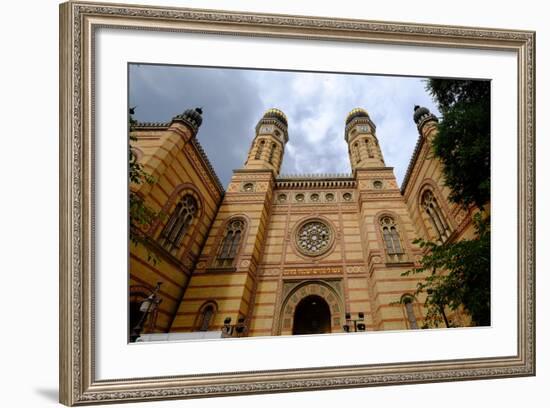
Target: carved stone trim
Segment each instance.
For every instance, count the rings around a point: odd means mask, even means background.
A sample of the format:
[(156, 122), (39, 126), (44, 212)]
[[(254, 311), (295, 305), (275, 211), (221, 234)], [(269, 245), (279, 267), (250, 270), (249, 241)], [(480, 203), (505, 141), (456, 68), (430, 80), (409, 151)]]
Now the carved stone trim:
[[(535, 107), (534, 92), (535, 53), (533, 32), (494, 29), (457, 27), (259, 14), (70, 2), (61, 6), (61, 110), (60, 212), (61, 232), (60, 259), (61, 293), (60, 322), (61, 365), (60, 400), (66, 404), (143, 400), (319, 389), (535, 375), (534, 301), (535, 235), (534, 118)], [(496, 49), (513, 51), (518, 54), (519, 143), (519, 219), (518, 288), (522, 289), (518, 297), (518, 355), (467, 360), (455, 360), (406, 363), (266, 371), (262, 372), (181, 376), (166, 378), (113, 379), (99, 382), (95, 379), (94, 328), (93, 316), (85, 312), (93, 309), (93, 245), (94, 223), (93, 214), (94, 180), (89, 177), (92, 164), (85, 154), (84, 147), (93, 151), (94, 96), (84, 79), (89, 78), (93, 89), (95, 81), (93, 68), (94, 30), (99, 26), (84, 17), (109, 17), (109, 26), (120, 29), (149, 30), (180, 32), (188, 31), (238, 35), (348, 41), (369, 41), (387, 44), (461, 47), (485, 50)], [(84, 49), (91, 49), (91, 55), (84, 53)]]

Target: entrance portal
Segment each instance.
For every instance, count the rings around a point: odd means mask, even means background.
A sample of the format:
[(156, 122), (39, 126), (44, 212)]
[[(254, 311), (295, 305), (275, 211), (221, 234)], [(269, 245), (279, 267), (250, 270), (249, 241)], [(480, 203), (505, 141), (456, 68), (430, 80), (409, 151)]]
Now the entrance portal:
[(331, 315), (329, 305), (321, 296), (311, 295), (302, 299), (296, 306), (294, 316), (293, 335), (331, 333)]

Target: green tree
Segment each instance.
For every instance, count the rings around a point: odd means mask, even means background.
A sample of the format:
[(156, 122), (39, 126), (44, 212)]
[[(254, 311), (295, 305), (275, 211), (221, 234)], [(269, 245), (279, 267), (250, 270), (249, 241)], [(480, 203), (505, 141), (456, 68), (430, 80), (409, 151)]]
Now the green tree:
[(432, 141), (433, 155), (442, 162), (445, 184), (451, 189), (450, 200), (466, 208), (476, 207), (480, 210), (473, 218), (476, 233), (474, 239), (443, 243), (420, 239), (413, 241), (426, 251), (420, 262), (421, 266), (406, 272), (403, 275), (431, 272), (425, 280), (417, 285), (415, 296), (425, 292), (427, 313), (425, 320), (425, 327), (437, 327), (445, 322), (447, 326), (453, 326), (453, 322), (448, 322), (445, 313), (446, 308), (455, 311), (462, 307), (470, 316), (474, 325), (490, 325), (490, 219), (484, 208), (490, 199), (490, 81), (430, 79), (427, 84), (427, 89), (435, 99), (442, 116), (437, 134)]
[[(490, 224), (488, 218), (483, 218), (481, 213), (477, 213), (474, 217), (474, 223), (476, 230), (476, 235), (474, 239), (442, 244), (420, 239), (413, 241), (420, 246), (427, 250), (421, 261), (421, 266), (402, 274), (403, 276), (427, 272), (432, 272), (423, 282), (418, 283), (415, 296), (425, 292), (427, 295), (425, 303), (427, 310), (427, 315), (425, 319), (425, 327), (438, 327), (446, 318), (444, 309), (457, 310), (462, 306), (470, 316), (474, 325), (483, 326), (490, 325)], [(449, 326), (453, 323), (446, 322)]]
[(434, 98), (442, 115), (437, 136), (433, 139), (433, 152), (443, 163), (445, 179), (445, 183), (451, 190), (450, 200), (466, 207), (473, 204), (481, 209), (490, 199), (490, 81), (431, 79), (427, 83), (427, 89)]
[[(145, 233), (151, 224), (159, 215), (159, 214), (146, 204), (143, 198), (133, 188), (129, 188), (129, 237), (131, 242), (135, 245), (143, 244), (147, 249), (148, 257), (148, 261), (155, 263), (159, 260), (156, 254), (150, 250), (150, 244), (151, 238)], [(149, 173), (144, 170), (143, 165), (139, 163), (132, 147), (132, 142), (136, 142), (137, 138), (129, 133), (129, 144), (128, 155), (129, 162), (128, 171), (129, 183), (137, 186), (143, 184), (154, 184), (156, 181)], [(129, 125), (130, 131), (137, 121), (133, 117), (135, 107), (129, 109)]]

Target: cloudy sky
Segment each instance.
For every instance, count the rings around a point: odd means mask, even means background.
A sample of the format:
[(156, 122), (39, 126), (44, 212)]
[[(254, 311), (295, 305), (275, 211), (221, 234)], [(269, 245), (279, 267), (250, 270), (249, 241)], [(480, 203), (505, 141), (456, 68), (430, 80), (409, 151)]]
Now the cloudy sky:
[(347, 173), (351, 171), (344, 135), (345, 117), (355, 106), (366, 109), (377, 127), (377, 136), (387, 165), (393, 167), (399, 184), (403, 179), (418, 136), (417, 130), (412, 118), (414, 104), (425, 106), (435, 114), (439, 115), (430, 95), (425, 91), (425, 79), (415, 78), (300, 72), (147, 65), (130, 65), (129, 88), (129, 105), (137, 107), (135, 117), (138, 121), (168, 122), (174, 116), (189, 108), (203, 107), (203, 123), (199, 130), (198, 137), (224, 186), (228, 184), (233, 170), (243, 166), (258, 121), (266, 110), (272, 107), (280, 109), (287, 115), (289, 123), (289, 141), (286, 146), (281, 173)]

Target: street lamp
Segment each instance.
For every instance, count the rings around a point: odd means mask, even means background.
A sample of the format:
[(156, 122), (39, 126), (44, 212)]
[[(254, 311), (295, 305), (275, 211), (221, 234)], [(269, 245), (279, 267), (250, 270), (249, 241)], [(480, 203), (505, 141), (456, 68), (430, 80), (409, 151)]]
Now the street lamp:
[(222, 334), (226, 337), (230, 337), (232, 334), (233, 329), (231, 323), (231, 317), (226, 317), (224, 320), (224, 325), (222, 330)]
[(155, 288), (152, 292), (146, 299), (142, 301), (139, 310), (142, 314), (140, 320), (132, 330), (130, 337), (130, 342), (135, 342), (139, 338), (145, 322), (149, 314), (151, 313), (158, 307), (162, 300), (158, 294), (159, 291), (162, 284), (162, 282), (158, 282)]
[(239, 317), (236, 324), (231, 324), (231, 317), (226, 317), (224, 320), (224, 325), (222, 330), (222, 334), (226, 337), (242, 337), (247, 330), (245, 323), (245, 317)]
[[(353, 328), (353, 332), (361, 332), (366, 331), (366, 326), (364, 322), (365, 318), (365, 316), (363, 312), (358, 312), (358, 316), (357, 319), (352, 319), (351, 314), (352, 313), (346, 312), (345, 315), (346, 323), (343, 327), (344, 331), (348, 334)], [(352, 328), (352, 324), (353, 322), (353, 326)]]

